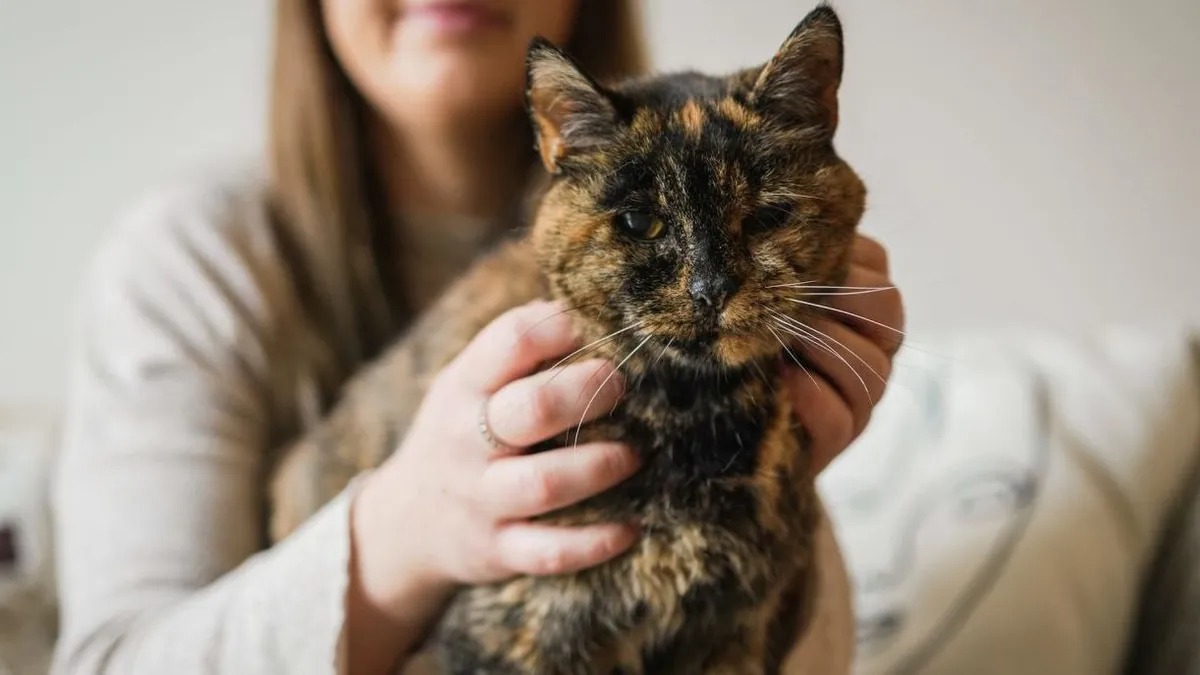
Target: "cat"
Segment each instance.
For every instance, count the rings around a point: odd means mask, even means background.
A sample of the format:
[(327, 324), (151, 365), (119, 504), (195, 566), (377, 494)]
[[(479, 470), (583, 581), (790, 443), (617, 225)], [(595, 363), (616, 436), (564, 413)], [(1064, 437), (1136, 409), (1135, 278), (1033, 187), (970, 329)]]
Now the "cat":
[(399, 443), (432, 377), (489, 321), (512, 307), (546, 296), (564, 301), (585, 344), (598, 341), (591, 353), (618, 362), (629, 386), (613, 413), (529, 451), (597, 440), (622, 440), (640, 454), (642, 467), (634, 476), (603, 494), (543, 517), (552, 523), (638, 522), (641, 537), (629, 551), (606, 563), (575, 574), (518, 578), (460, 590), (426, 643), (441, 670), (450, 673), (776, 673), (799, 634), (815, 589), (815, 533), (822, 515), (803, 431), (796, 427), (782, 381), (787, 329), (815, 315), (790, 299), (802, 284), (842, 284), (865, 199), (864, 183), (833, 149), (843, 57), (842, 23), (824, 3), (808, 14), (764, 65), (719, 77), (687, 72), (599, 84), (551, 43), (535, 38), (527, 53), (527, 107), (548, 181), (528, 230), (482, 258), (374, 364), (353, 380), (325, 423), (290, 449), (273, 481), (272, 535), (284, 537), (361, 471), (378, 465)]

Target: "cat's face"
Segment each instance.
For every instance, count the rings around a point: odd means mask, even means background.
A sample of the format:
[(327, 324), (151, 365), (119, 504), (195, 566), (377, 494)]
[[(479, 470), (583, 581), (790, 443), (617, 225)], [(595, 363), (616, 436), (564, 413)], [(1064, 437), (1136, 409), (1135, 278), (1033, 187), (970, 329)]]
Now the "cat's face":
[(795, 300), (804, 284), (839, 284), (866, 194), (860, 179), (834, 152), (831, 141), (836, 124), (842, 52), (840, 25), (832, 10), (823, 7), (809, 14), (766, 66), (721, 78), (687, 74), (645, 79), (602, 89), (554, 48), (542, 43), (531, 48), (529, 102), (543, 162), (556, 179), (544, 198), (533, 229), (534, 242), (553, 291), (599, 334), (629, 328), (617, 337), (621, 344), (701, 366), (734, 366), (779, 353), (788, 333), (779, 322), (812, 314)]

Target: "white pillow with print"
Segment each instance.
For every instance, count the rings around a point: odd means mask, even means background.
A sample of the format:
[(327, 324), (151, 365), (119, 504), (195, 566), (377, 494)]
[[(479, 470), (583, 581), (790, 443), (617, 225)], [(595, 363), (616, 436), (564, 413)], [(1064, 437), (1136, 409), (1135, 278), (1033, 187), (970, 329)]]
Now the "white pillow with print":
[(933, 675), (1096, 675), (1119, 672), (1143, 572), (1153, 553), (1158, 530), (1173, 499), (1196, 464), (1200, 438), (1200, 375), (1185, 331), (1116, 330), (1091, 338), (1038, 334), (953, 338), (901, 351), (890, 388), (863, 437), (821, 477), (820, 486), (834, 520), (855, 587), (859, 638), (856, 672), (862, 675), (917, 673)]

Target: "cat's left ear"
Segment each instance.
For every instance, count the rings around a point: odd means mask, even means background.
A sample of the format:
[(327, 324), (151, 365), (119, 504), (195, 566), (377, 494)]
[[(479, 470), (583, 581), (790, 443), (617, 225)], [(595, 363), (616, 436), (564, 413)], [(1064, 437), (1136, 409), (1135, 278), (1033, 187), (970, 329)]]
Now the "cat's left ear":
[(526, 103), (537, 139), (537, 146), (544, 165), (551, 174), (559, 173), (565, 160), (572, 154), (596, 148), (612, 138), (617, 126), (617, 111), (600, 86), (584, 73), (577, 64), (551, 43), (541, 38), (534, 38), (527, 55), (527, 80)]
[(769, 62), (759, 71), (751, 90), (750, 101), (766, 115), (781, 117), (787, 125), (805, 125), (825, 139), (831, 138), (838, 124), (838, 89), (841, 83), (843, 66), (843, 36), (841, 23), (835, 11), (827, 5), (821, 5), (808, 14), (796, 27)]

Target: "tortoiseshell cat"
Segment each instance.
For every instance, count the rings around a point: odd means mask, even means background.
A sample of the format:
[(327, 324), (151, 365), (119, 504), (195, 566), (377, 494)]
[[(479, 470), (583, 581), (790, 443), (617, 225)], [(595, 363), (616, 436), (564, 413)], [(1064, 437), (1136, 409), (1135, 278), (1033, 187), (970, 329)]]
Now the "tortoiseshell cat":
[[(820, 5), (802, 21), (766, 65), (721, 78), (686, 72), (600, 86), (551, 44), (535, 40), (528, 55), (528, 104), (542, 160), (551, 178), (528, 234), (485, 257), (377, 363), (354, 380), (324, 426), (292, 448), (274, 482), (273, 535), (281, 538), (342, 488), (356, 472), (378, 465), (396, 446), (417, 408), (428, 381), (489, 321), (511, 307), (548, 295), (585, 310), (571, 313), (585, 343), (638, 323), (599, 345), (596, 354), (619, 361), (630, 387), (613, 414), (584, 426), (579, 440), (625, 440), (641, 455), (643, 469), (615, 489), (545, 517), (557, 523), (636, 521), (643, 534), (633, 549), (607, 563), (573, 575), (529, 577), (459, 591), (429, 640), (443, 670), (453, 673), (774, 673), (800, 630), (800, 608), (812, 588), (814, 533), (820, 510), (807, 453), (783, 392), (781, 321), (805, 322), (802, 306), (787, 301), (786, 284), (840, 284), (847, 269), (849, 248), (864, 207), (864, 185), (833, 148), (843, 50), (840, 22), (832, 9)], [(570, 433), (531, 452), (573, 443)]]

